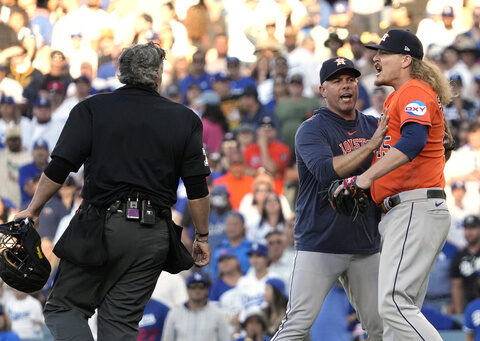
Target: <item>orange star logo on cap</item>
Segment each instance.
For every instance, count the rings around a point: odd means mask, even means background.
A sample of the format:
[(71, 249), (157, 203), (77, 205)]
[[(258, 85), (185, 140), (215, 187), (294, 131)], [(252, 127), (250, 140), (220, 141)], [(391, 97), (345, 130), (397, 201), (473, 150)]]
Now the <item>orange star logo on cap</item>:
[(346, 65), (345, 60), (344, 58), (338, 58), (334, 61), (338, 64), (336, 65), (339, 66), (343, 64), (344, 65)]

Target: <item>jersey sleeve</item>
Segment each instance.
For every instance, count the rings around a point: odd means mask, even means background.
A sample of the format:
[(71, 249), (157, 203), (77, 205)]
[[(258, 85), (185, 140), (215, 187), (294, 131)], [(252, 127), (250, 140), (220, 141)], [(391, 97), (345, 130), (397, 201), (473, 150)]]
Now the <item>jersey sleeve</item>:
[(400, 126), (403, 126), (405, 123), (412, 122), (418, 123), (429, 127), (432, 126), (431, 120), (431, 116), (438, 104), (433, 102), (430, 95), (420, 87), (414, 86), (405, 89), (399, 98), (397, 104), (397, 109), (400, 115)]
[(82, 101), (73, 108), (70, 113), (66, 123), (61, 133), (57, 143), (52, 153), (52, 158), (56, 156), (65, 159), (75, 166), (75, 171), (77, 171), (85, 161), (91, 152), (93, 124), (92, 123), (92, 114), (88, 107), (87, 101)]
[(305, 164), (307, 168), (318, 181), (325, 187), (332, 181), (339, 178), (333, 167), (333, 153), (329, 144), (326, 138), (322, 132), (318, 131), (318, 128), (312, 124), (303, 124), (298, 130), (295, 141), (297, 154), (298, 154)]
[(186, 142), (184, 152), (183, 160), (180, 174), (183, 179), (187, 177), (204, 175), (207, 176), (210, 174), (210, 170), (205, 149), (203, 147), (203, 126), (199, 117), (192, 112), (192, 122), (191, 133)]

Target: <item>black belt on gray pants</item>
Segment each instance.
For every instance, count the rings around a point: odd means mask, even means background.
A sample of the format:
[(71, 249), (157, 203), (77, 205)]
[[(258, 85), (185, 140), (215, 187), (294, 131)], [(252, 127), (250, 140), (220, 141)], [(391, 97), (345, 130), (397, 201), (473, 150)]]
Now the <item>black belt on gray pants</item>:
[[(389, 197), (386, 204), (385, 202), (381, 204), (381, 207), (384, 213), (388, 212), (388, 211), (402, 202), (400, 195), (401, 194), (396, 194), (394, 195)], [(427, 191), (427, 199), (435, 198), (436, 199), (446, 199), (446, 195), (444, 190), (442, 189), (430, 189), (428, 190)]]

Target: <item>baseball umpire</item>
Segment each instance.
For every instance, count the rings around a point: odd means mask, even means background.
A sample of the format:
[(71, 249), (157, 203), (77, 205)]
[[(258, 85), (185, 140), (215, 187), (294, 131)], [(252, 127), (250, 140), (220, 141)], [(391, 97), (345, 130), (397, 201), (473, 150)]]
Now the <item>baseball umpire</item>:
[(193, 257), (199, 267), (208, 264), (210, 257), (208, 234), (209, 199), (206, 178), (210, 172), (202, 146), (202, 124), (197, 115), (182, 105), (170, 101), (159, 95), (165, 51), (153, 43), (127, 47), (119, 57), (119, 80), (126, 85), (111, 93), (95, 95), (82, 101), (73, 108), (52, 154), (52, 160), (42, 175), (36, 192), (28, 208), (14, 218), (30, 217), (36, 220), (45, 203), (61, 186), (70, 171), (77, 171), (83, 163), (85, 168), (84, 201), (64, 235), (62, 257), (54, 286), (45, 306), (46, 323), (56, 340), (93, 340), (87, 321), (98, 307), (98, 340), (135, 340), (140, 319), (161, 271), (168, 267), (167, 256), (174, 247), (170, 241), (171, 207), (175, 202), (179, 176), (184, 181), (197, 234), (194, 244)]
[(446, 128), (443, 113), (443, 106), (449, 103), (451, 96), (449, 84), (437, 67), (423, 60), (423, 48), (419, 39), (411, 31), (391, 30), (384, 35), (379, 44), (365, 46), (378, 51), (373, 59), (377, 71), (375, 84), (392, 86), (395, 90), (387, 99), (384, 105), (384, 112), (390, 116), (389, 126), (383, 144), (376, 154), (371, 167), (356, 178), (356, 185), (360, 188), (370, 188), (374, 201), (383, 207), (386, 213), (379, 225), (379, 230), (384, 240), (379, 269), (379, 312), (385, 323), (384, 337), (394, 334), (396, 340), (441, 340), (440, 335), (420, 312), (426, 292), (430, 272), (446, 240), (450, 224), (450, 214), (445, 201), (445, 181), (443, 172), (446, 160), (443, 142)]
[(324, 62), (320, 71), (320, 93), (326, 99), (327, 107), (323, 107), (316, 111), (313, 117), (303, 123), (297, 132), (296, 139), (296, 152), (300, 186), (296, 207), (295, 238), (296, 252), (288, 305), (286, 314), (277, 332), (271, 340), (303, 340), (318, 315), (326, 296), (337, 280), (341, 281), (347, 294), (371, 340), (375, 341), (382, 340), (383, 326), (378, 313), (377, 292), (380, 239), (377, 226), (380, 219), (380, 211), (372, 204), (368, 205), (366, 212), (358, 219), (337, 213), (330, 204), (327, 195), (328, 188), (333, 180), (360, 173), (369, 167), (374, 152), (380, 146), (387, 128), (388, 119), (386, 115), (379, 123), (375, 118), (365, 115), (354, 109), (358, 95), (358, 78), (361, 74), (347, 58), (335, 57)]

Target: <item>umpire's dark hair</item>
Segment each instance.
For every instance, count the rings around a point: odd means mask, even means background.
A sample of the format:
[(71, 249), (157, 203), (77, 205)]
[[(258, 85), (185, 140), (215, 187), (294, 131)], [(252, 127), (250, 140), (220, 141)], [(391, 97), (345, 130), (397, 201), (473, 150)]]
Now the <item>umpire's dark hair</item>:
[(158, 76), (158, 71), (162, 68), (166, 53), (160, 46), (152, 42), (134, 45), (123, 50), (119, 58), (118, 77), (121, 83), (125, 84), (145, 86), (156, 89), (155, 81)]

